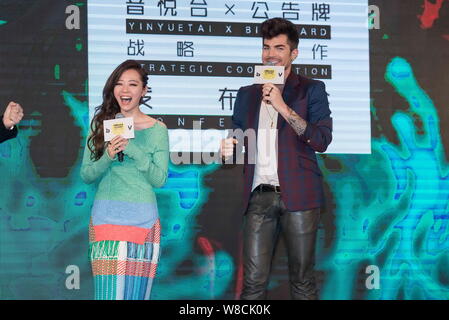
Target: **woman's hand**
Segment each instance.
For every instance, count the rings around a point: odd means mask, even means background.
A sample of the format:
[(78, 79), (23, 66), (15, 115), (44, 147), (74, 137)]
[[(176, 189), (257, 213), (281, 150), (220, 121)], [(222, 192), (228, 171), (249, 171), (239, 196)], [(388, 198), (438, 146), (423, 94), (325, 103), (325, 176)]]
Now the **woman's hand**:
[(128, 140), (120, 136), (116, 136), (108, 143), (107, 148), (107, 150), (108, 154), (112, 160), (115, 156), (115, 155), (121, 151), (125, 150), (126, 147), (128, 143)]

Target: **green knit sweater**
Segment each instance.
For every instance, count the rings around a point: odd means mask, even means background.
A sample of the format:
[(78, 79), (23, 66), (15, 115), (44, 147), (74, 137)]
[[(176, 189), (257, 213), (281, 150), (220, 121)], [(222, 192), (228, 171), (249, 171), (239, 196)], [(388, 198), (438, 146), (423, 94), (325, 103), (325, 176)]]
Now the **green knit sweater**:
[(135, 131), (135, 138), (129, 140), (128, 144), (123, 152), (125, 156), (123, 162), (119, 162), (116, 157), (112, 160), (106, 150), (101, 158), (96, 161), (90, 159), (90, 151), (86, 146), (81, 169), (81, 177), (85, 183), (98, 183), (98, 188), (92, 210), (92, 223), (94, 231), (94, 241), (108, 240), (129, 241), (139, 243), (144, 243), (146, 235), (158, 218), (157, 202), (153, 189), (164, 185), (168, 175), (169, 145), (168, 140), (168, 129), (158, 121), (154, 126), (146, 129)]

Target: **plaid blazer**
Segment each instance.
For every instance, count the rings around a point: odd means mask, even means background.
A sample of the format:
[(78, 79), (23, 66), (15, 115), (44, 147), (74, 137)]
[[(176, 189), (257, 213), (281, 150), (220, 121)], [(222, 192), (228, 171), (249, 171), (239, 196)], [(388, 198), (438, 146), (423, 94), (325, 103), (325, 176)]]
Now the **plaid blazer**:
[[(322, 183), (322, 174), (318, 166), (315, 151), (324, 152), (332, 140), (332, 119), (324, 83), (320, 81), (309, 79), (295, 74), (291, 72), (284, 86), (283, 97), (285, 103), (307, 122), (307, 127), (303, 135), (299, 136), (285, 119), (279, 114), (277, 123), (278, 135), (278, 174), (281, 190), (281, 197), (288, 211), (308, 210), (320, 207), (324, 204), (324, 195)], [(235, 102), (232, 120), (234, 129), (254, 129), (257, 136), (259, 113), (262, 98), (261, 85), (250, 85), (239, 89)], [(244, 157), (244, 211), (246, 211), (251, 191), (255, 168), (255, 161), (248, 161), (256, 155), (248, 146), (248, 139), (243, 139), (246, 151)]]

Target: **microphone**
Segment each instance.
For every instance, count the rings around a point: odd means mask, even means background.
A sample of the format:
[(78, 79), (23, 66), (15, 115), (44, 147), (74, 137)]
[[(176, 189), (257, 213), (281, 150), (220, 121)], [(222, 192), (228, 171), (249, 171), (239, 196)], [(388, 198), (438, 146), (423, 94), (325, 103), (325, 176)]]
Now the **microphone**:
[[(123, 151), (121, 151), (116, 155), (118, 156), (118, 160), (119, 162), (123, 162), (124, 158), (124, 156)], [(125, 118), (124, 114), (118, 113), (115, 115), (115, 119)]]

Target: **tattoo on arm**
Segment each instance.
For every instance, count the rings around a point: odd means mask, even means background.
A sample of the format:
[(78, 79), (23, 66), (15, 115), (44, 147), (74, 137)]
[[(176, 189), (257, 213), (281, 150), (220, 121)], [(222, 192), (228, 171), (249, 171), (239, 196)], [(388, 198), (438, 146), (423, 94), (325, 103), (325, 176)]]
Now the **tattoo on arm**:
[(290, 109), (290, 113), (287, 119), (288, 123), (290, 124), (296, 133), (300, 136), (305, 132), (307, 126), (307, 122), (302, 118), (292, 109)]

